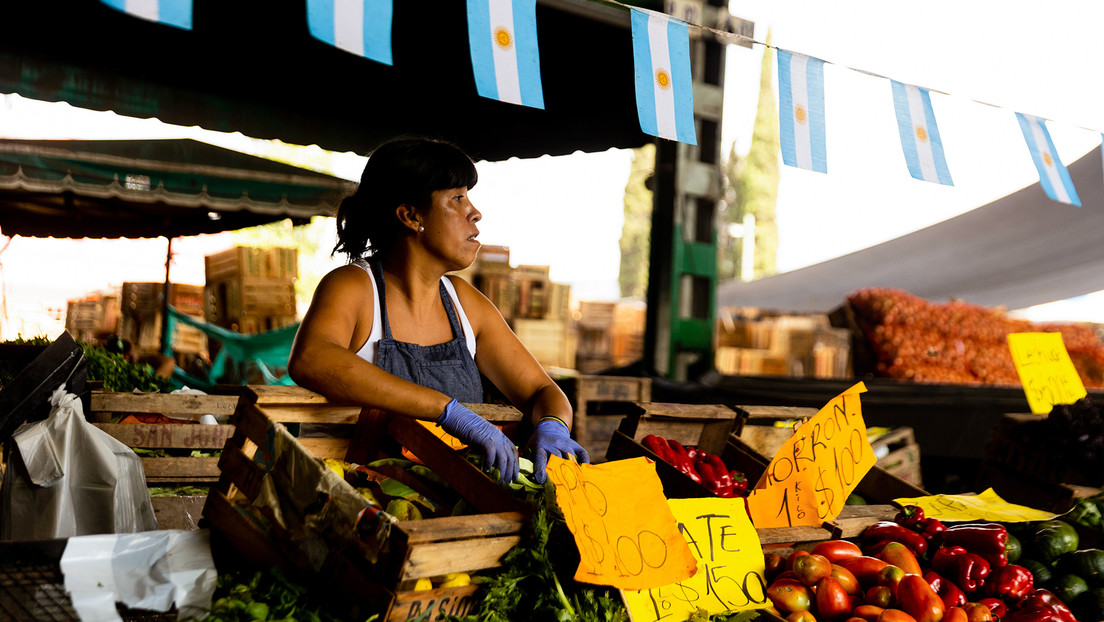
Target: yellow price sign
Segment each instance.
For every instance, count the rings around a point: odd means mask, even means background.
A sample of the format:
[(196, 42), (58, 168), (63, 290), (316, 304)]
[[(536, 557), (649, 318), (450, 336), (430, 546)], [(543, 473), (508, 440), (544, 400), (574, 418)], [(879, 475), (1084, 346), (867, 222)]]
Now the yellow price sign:
[(936, 518), (942, 521), (972, 521), (981, 520), (999, 522), (1028, 522), (1054, 519), (1057, 514), (1007, 502), (992, 489), (992, 487), (977, 495), (935, 495), (922, 497), (893, 499), (900, 505), (916, 505), (922, 508), (926, 516)]
[(669, 585), (642, 590), (622, 590), (622, 596), (633, 622), (652, 622), (684, 620), (699, 609), (704, 609), (711, 615), (766, 607), (770, 605), (766, 590), (764, 557), (758, 535), (746, 512), (743, 498), (713, 498), (672, 499), (668, 501), (681, 533), (697, 561), (697, 572), (689, 579)]
[(669, 507), (653, 462), (644, 457), (596, 464), (580, 464), (550, 455), (547, 473), (555, 487), (557, 503), (574, 538), (581, 557), (575, 576), (576, 581), (610, 586), (623, 589), (644, 589), (680, 582), (693, 576), (697, 569), (697, 563), (687, 544)]
[(1022, 384), (1032, 413), (1048, 414), (1056, 404), (1071, 404), (1086, 396), (1087, 392), (1065, 348), (1061, 333), (1013, 333), (1008, 335), (1008, 341), (1013, 361)]
[(859, 395), (867, 390), (861, 381), (834, 398), (813, 417), (797, 429), (794, 434), (777, 452), (748, 498), (752, 521), (757, 528), (818, 525), (837, 516), (845, 504), (846, 499), (876, 461), (862, 416)]

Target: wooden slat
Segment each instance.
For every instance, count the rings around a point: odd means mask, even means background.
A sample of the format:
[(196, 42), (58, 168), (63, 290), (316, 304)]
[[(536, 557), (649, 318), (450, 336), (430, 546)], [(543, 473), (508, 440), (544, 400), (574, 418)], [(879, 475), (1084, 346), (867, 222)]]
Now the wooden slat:
[(451, 517), (446, 519), (427, 519), (420, 521), (408, 521), (399, 523), (398, 528), (406, 534), (406, 541), (410, 544), (466, 538), (477, 538), (520, 533), (527, 521), (525, 512), (502, 512), (480, 515)]
[(299, 441), (312, 455), (320, 459), (333, 458), (333, 459), (344, 460), (349, 447), (349, 439), (339, 438), (311, 437), (313, 438), (300, 438)]
[(198, 522), (202, 515), (202, 510), (206, 500), (206, 496), (173, 496), (171, 497), (155, 497), (151, 499), (158, 529), (194, 530), (198, 529)]
[(737, 419), (737, 413), (729, 407), (722, 405), (694, 404), (647, 402), (638, 403), (645, 417), (652, 418), (668, 417), (682, 419)]
[(798, 542), (812, 542), (832, 539), (830, 530), (818, 526), (801, 526), (797, 527), (769, 528), (756, 529), (761, 544), (776, 544)]
[(649, 378), (590, 375), (583, 375), (576, 378), (577, 388), (577, 399), (585, 401), (597, 400), (616, 401), (637, 401), (646, 402), (650, 400), (650, 392), (651, 382)]
[(217, 490), (211, 490), (204, 505), (203, 516), (209, 520), (236, 549), (250, 560), (263, 566), (283, 566), (286, 561), (261, 530), (251, 521), (238, 511), (228, 499)]
[(421, 591), (404, 591), (396, 593), (394, 602), (386, 619), (387, 622), (405, 622), (417, 620), (421, 622), (434, 622), (445, 615), (463, 618), (469, 614), (475, 601), (474, 597), (481, 587), (475, 584), (454, 588), (443, 588)]
[(143, 457), (141, 460), (145, 474), (147, 480), (174, 481), (181, 481), (203, 479), (213, 482), (219, 478), (220, 472), (218, 464), (220, 458), (212, 457)]
[(473, 412), (493, 423), (514, 423), (523, 420), (523, 415), (519, 410), (512, 406), (486, 403), (465, 403), (463, 405)]
[(388, 429), (389, 436), (419, 457), (424, 463), (446, 479), (458, 493), (483, 513), (514, 511), (525, 511), (529, 508), (524, 502), (512, 496), (503, 488), (414, 420), (404, 417), (391, 417)]
[(234, 425), (165, 424), (124, 424), (94, 423), (94, 425), (129, 447), (154, 448), (221, 449), (234, 432)]
[(501, 558), (521, 541), (519, 535), (492, 537), (421, 544), (412, 548), (400, 580), (405, 580), (444, 575), (448, 573), (475, 571), (499, 566)]
[(238, 395), (203, 395), (158, 393), (142, 394), (115, 392), (92, 391), (90, 405), (92, 411), (152, 413), (179, 415), (185, 415), (189, 418), (197, 418), (202, 414), (229, 415), (235, 411), (239, 400)]
[(228, 493), (231, 482), (248, 501), (254, 500), (260, 492), (260, 488), (264, 475), (264, 470), (243, 453), (238, 447), (228, 446), (222, 453), (218, 463), (221, 473), (218, 488), (224, 495)]
[(850, 538), (858, 537), (870, 525), (880, 520), (892, 520), (898, 511), (897, 507), (889, 505), (867, 505), (865, 506), (845, 506), (837, 518), (825, 523), (826, 527), (830, 530), (833, 539)]
[(308, 405), (298, 404), (277, 404), (259, 405), (262, 412), (271, 420), (282, 423), (324, 423), (355, 424), (362, 409), (357, 406), (330, 404), (322, 402)]

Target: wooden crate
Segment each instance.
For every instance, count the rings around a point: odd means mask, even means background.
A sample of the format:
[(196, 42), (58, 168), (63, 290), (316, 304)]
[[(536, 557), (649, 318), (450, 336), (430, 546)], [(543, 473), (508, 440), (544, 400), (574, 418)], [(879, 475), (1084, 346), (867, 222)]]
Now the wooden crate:
[(889, 473), (905, 481), (922, 488), (923, 483), (920, 459), (920, 446), (916, 442), (912, 427), (899, 427), (891, 429), (885, 433), (870, 440), (877, 459), (877, 465)]
[(270, 248), (266, 249), (247, 247), (235, 247), (205, 257), (205, 275), (208, 283), (216, 281), (246, 279), (260, 279), (293, 280), (298, 277), (297, 260), (297, 248)]
[[(332, 403), (317, 394), (297, 387), (249, 386), (235, 415), (236, 434), (228, 441), (220, 463), (222, 478), (208, 497), (203, 514), (246, 557), (257, 563), (281, 565), (311, 575), (358, 619), (379, 612), (384, 620), (436, 619), (441, 614), (465, 615), (479, 585), (451, 590), (411, 591), (414, 580), (456, 572), (473, 572), (497, 566), (501, 557), (519, 542), (531, 508), (512, 496), (418, 423), (406, 417), (393, 417), (385, 412)], [(356, 422), (355, 434), (341, 446), (321, 446), (322, 453), (342, 451), (346, 461), (363, 464), (382, 456), (393, 456), (404, 446), (450, 483), (451, 487), (483, 514), (392, 523), (387, 534), (375, 531), (365, 540), (357, 536), (357, 520), (366, 503), (350, 485), (321, 463), (320, 456), (290, 434), (280, 421), (345, 423)], [(516, 423), (522, 416), (515, 408), (472, 403), (471, 409), (497, 423)], [(274, 489), (294, 503), (273, 504), (269, 494)], [(321, 514), (307, 511), (311, 508), (327, 508)], [(315, 530), (304, 529), (308, 517)]]
[(207, 321), (219, 326), (228, 327), (235, 323), (240, 323), (243, 317), (264, 317), (277, 316), (294, 318), (297, 313), (294, 282), (287, 280), (253, 279), (244, 280), (229, 279), (218, 281), (208, 281), (205, 291), (205, 316)]
[[(728, 441), (729, 445), (740, 447), (745, 452), (756, 457), (763, 467), (753, 474), (748, 473), (749, 481), (756, 482), (779, 448), (792, 434), (792, 429), (773, 427), (773, 421), (807, 419), (817, 414), (818, 409), (809, 407), (797, 407), (744, 405), (733, 407), (741, 414), (740, 424)], [(878, 504), (889, 504), (896, 498), (925, 496), (929, 493), (916, 484), (894, 475), (878, 464), (874, 465), (854, 491), (868, 501)]]
[[(93, 424), (131, 448), (179, 450), (200, 450), (212, 452), (222, 449), (235, 430), (233, 425), (202, 425), (194, 422), (205, 413), (224, 418), (236, 411), (239, 395), (138, 394), (122, 392), (92, 391), (90, 398), (89, 417)], [(154, 457), (141, 457), (147, 483), (152, 486), (213, 484), (219, 479), (218, 457), (188, 457), (184, 456)], [(111, 423), (115, 420), (126, 415), (159, 415), (180, 420), (182, 423)]]
[(560, 384), (571, 401), (574, 409), (572, 435), (588, 452), (593, 462), (603, 462), (613, 432), (617, 429), (626, 412), (623, 402), (651, 402), (651, 379), (646, 377), (605, 376), (601, 375), (580, 375), (562, 380)]
[[(666, 415), (643, 415), (626, 417), (623, 428), (614, 433), (607, 456), (611, 459), (625, 459), (644, 456), (655, 462), (657, 473), (664, 487), (664, 494), (669, 498), (697, 498), (714, 496), (707, 488), (695, 482), (646, 448), (639, 440), (650, 434), (675, 439), (688, 446), (695, 446), (720, 455), (728, 468), (744, 472), (750, 482), (755, 482), (765, 469), (766, 465), (759, 456), (747, 448), (722, 438), (718, 449), (717, 432), (723, 427), (717, 423), (727, 416), (736, 419), (739, 415), (725, 406), (676, 405), (699, 410), (696, 418), (672, 416), (674, 410), (666, 409)], [(761, 545), (766, 548), (789, 547), (805, 543), (810, 546), (824, 540), (856, 537), (869, 525), (879, 520), (891, 520), (898, 508), (888, 505), (870, 505), (866, 506), (845, 506), (838, 517), (819, 526), (756, 529)]]
[(569, 337), (569, 325), (567, 320), (535, 319), (516, 318), (511, 322), (512, 330), (543, 367), (552, 367), (569, 368), (573, 366), (575, 358), (575, 354), (572, 341)]

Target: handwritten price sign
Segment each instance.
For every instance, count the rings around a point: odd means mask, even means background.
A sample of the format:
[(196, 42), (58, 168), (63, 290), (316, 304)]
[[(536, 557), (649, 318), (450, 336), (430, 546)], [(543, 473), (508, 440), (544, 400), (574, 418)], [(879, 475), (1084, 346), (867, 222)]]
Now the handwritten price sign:
[(1048, 414), (1056, 404), (1071, 404), (1088, 395), (1064, 345), (1061, 333), (1014, 333), (1007, 336), (1012, 357), (1032, 413), (1039, 414)]
[(622, 596), (634, 622), (651, 622), (685, 620), (698, 609), (704, 609), (711, 614), (762, 608), (770, 605), (766, 593), (764, 557), (757, 533), (746, 513), (742, 499), (702, 498), (698, 499), (674, 499), (667, 501), (687, 544), (697, 560), (697, 573), (689, 579), (670, 585), (643, 590), (622, 590)]
[(580, 464), (550, 455), (547, 473), (555, 487), (557, 503), (574, 538), (581, 558), (575, 577), (577, 581), (636, 590), (677, 583), (695, 575), (697, 564), (668, 505), (653, 463), (646, 458), (613, 461), (597, 465)]
[(916, 505), (924, 509), (925, 515), (944, 521), (972, 521), (981, 520), (1001, 522), (1030, 522), (1055, 518), (1056, 514), (1020, 505), (1009, 503), (999, 496), (990, 488), (978, 495), (936, 495), (913, 498), (902, 498), (893, 500), (900, 505)]
[(861, 381), (832, 400), (807, 422), (799, 427), (795, 433), (778, 451), (748, 498), (752, 521), (758, 528), (806, 525), (818, 525), (837, 516), (843, 507), (847, 497), (876, 462), (861, 412), (859, 394), (867, 390)]

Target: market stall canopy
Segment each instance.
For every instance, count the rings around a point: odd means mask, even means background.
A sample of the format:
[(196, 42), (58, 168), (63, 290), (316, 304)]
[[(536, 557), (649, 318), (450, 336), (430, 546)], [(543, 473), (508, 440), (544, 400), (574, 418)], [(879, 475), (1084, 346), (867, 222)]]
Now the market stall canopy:
[(132, 17), (94, 0), (38, 0), (8, 4), (0, 24), (0, 91), (45, 101), (66, 101), (75, 106), (208, 129), (365, 154), (385, 139), (404, 132), (431, 135), (455, 141), (478, 161), (638, 147), (652, 140), (641, 132), (636, 115), (632, 47), (627, 9), (588, 0), (538, 0), (537, 19), (545, 110), (527, 108), (477, 96), (469, 51), (466, 3), (458, 0), (404, 0), (393, 3), (393, 66), (370, 61), (317, 40), (309, 34), (304, 0), (194, 0), (193, 29), (185, 30)]
[(333, 215), (342, 198), (355, 188), (350, 181), (188, 139), (157, 140), (70, 140), (56, 141), (0, 140), (0, 233), (9, 236), (80, 238), (171, 237), (221, 232), (287, 219), (302, 223), (317, 215)]
[(953, 298), (978, 305), (1019, 309), (1104, 290), (1104, 191), (1101, 154), (1099, 146), (1068, 167), (1083, 208), (1049, 200), (1038, 183), (966, 213), (905, 236), (816, 265), (749, 282), (727, 282), (717, 285), (717, 306), (744, 306), (798, 312), (828, 312), (840, 306), (851, 291), (869, 287), (898, 288), (932, 301), (946, 301)]

